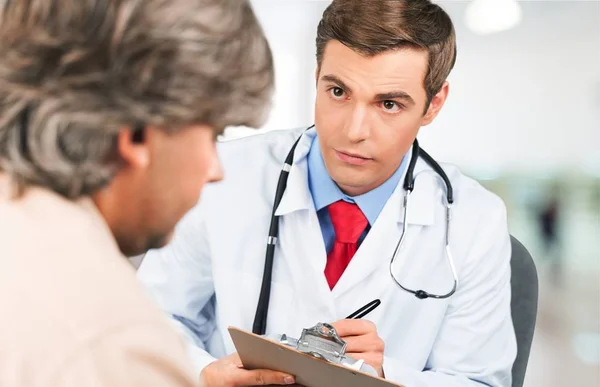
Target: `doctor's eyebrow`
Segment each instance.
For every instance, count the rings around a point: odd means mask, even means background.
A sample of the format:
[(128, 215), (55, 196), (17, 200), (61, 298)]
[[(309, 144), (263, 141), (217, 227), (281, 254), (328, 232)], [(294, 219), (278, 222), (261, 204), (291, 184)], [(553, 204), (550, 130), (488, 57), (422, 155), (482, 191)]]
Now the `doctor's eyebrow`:
[(349, 93), (352, 91), (351, 88), (346, 85), (342, 80), (337, 77), (333, 75), (325, 75), (321, 77), (322, 82), (323, 81), (330, 82), (336, 84), (336, 85), (344, 90)]

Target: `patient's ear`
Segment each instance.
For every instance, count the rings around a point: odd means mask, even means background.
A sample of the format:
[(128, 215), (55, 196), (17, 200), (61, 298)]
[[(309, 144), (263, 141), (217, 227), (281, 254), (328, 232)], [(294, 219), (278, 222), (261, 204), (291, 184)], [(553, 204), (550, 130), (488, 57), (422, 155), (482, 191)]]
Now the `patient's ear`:
[(123, 127), (119, 132), (117, 140), (118, 144), (118, 150), (120, 158), (130, 167), (139, 168), (144, 168), (148, 167), (150, 160), (150, 151), (146, 141), (146, 128), (142, 125), (132, 127)]

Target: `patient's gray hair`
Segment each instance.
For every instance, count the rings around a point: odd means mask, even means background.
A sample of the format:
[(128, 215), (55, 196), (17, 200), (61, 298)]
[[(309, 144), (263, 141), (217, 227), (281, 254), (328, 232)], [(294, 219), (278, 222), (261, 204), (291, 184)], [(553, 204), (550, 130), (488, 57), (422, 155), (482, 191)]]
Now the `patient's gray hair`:
[(42, 185), (70, 198), (90, 194), (108, 183), (120, 165), (115, 144), (119, 128), (138, 123), (150, 124), (172, 131), (190, 124), (208, 124), (219, 130), (230, 125), (258, 126), (262, 124), (271, 101), (273, 85), (273, 67), (271, 51), (248, 1), (244, 0), (0, 0), (0, 169), (11, 176), (20, 188), (30, 185)]

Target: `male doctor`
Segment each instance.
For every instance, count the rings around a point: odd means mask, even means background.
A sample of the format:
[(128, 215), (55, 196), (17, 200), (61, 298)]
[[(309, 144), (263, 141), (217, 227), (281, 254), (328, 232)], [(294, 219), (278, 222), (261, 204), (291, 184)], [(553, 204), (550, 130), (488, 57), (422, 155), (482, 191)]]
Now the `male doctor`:
[[(288, 152), (299, 137), (285, 192), (274, 214), (279, 216), (279, 232), (275, 250), (266, 333), (297, 335), (318, 322), (331, 322), (348, 344), (347, 353), (370, 364), (381, 376), (408, 387), (431, 386), (510, 386), (516, 345), (510, 312), (510, 243), (504, 206), (500, 199), (450, 165), (442, 165), (455, 191), (449, 238), (459, 285), (451, 297), (420, 299), (400, 288), (390, 275), (390, 261), (403, 229), (403, 182), (411, 156), (412, 145), (420, 128), (434, 121), (450, 92), (446, 79), (456, 60), (455, 32), (450, 18), (440, 7), (426, 0), (334, 0), (324, 13), (318, 28), (315, 124), (314, 130), (279, 131), (221, 144), (219, 150), (227, 179), (204, 190), (201, 202), (180, 223), (171, 246), (149, 253), (138, 274), (156, 300), (188, 337), (191, 351), (200, 377), (207, 386), (238, 386), (244, 373), (227, 330), (229, 325), (252, 330), (263, 277), (267, 239), (278, 178)], [(445, 249), (446, 223), (446, 189), (436, 173), (419, 157), (414, 170), (415, 184), (407, 213), (405, 238), (391, 271), (403, 286), (440, 295), (448, 293), (454, 284)], [(375, 298), (382, 304), (362, 320), (348, 320), (344, 317)]]

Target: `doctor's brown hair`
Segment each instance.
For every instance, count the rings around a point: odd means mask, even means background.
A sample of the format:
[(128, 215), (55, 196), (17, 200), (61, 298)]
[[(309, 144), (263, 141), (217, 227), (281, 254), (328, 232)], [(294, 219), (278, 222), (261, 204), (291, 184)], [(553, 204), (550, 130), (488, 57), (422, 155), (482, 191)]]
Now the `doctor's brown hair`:
[(316, 42), (317, 50), (317, 62), (320, 69), (327, 42), (336, 40), (364, 56), (374, 56), (387, 51), (405, 48), (414, 48), (427, 51), (429, 58), (428, 68), (424, 81), (424, 85), (427, 96), (426, 107), (441, 88), (454, 65), (456, 57), (456, 42), (454, 26), (448, 14), (439, 6), (427, 0), (334, 0), (326, 9), (318, 26)]

